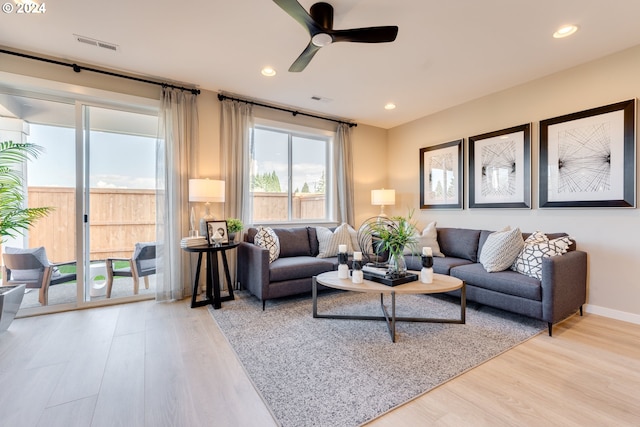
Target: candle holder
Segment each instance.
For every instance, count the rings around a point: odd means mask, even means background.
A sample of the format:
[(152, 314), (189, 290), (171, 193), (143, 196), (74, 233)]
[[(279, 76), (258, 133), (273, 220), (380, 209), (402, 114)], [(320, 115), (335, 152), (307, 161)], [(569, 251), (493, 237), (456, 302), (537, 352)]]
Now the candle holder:
[(420, 275), (420, 279), (422, 283), (433, 283), (433, 268), (432, 270), (433, 262), (433, 255), (422, 255), (421, 258), (422, 263), (422, 267)]
[(354, 258), (352, 264), (353, 269), (352, 274), (352, 283), (363, 283), (364, 277), (362, 269), (362, 252), (354, 252)]
[(339, 252), (338, 255), (338, 277), (341, 279), (348, 279), (349, 277), (349, 268), (347, 264), (348, 258), (348, 256), (346, 252)]

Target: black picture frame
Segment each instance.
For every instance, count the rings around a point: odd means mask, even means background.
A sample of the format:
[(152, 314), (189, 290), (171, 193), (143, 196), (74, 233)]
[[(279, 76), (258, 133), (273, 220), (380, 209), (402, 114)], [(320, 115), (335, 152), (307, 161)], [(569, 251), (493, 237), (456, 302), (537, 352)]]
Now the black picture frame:
[[(209, 245), (224, 244), (229, 244), (229, 235), (227, 227), (227, 224), (225, 220), (215, 220), (213, 221), (206, 221), (207, 228), (207, 241)], [(216, 230), (222, 235), (222, 239), (216, 242), (213, 236)]]
[(463, 209), (464, 199), (464, 139), (457, 140), (420, 149), (420, 209)]
[(571, 208), (618, 207), (634, 208), (636, 203), (636, 181), (635, 122), (636, 99), (629, 100), (540, 121), (539, 203), (539, 208)]
[(469, 142), (469, 208), (498, 208), (531, 209), (531, 125), (528, 123), (504, 129), (470, 137)]

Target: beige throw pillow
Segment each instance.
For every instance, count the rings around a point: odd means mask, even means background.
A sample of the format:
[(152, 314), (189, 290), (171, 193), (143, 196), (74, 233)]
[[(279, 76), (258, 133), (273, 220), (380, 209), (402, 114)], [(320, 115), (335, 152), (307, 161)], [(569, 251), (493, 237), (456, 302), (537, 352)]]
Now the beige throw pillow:
[(508, 229), (491, 233), (487, 238), (481, 250), (479, 260), (487, 272), (494, 272), (503, 271), (509, 268), (514, 262), (524, 246), (524, 241), (519, 227), (512, 230)]
[(352, 243), (347, 224), (344, 223), (339, 226), (333, 232), (325, 227), (315, 227), (319, 245), (319, 251), (318, 258), (325, 258), (337, 256), (339, 247), (339, 245), (343, 244), (347, 246), (347, 253), (353, 253)]
[[(431, 247), (433, 256), (444, 257), (444, 254), (440, 250), (439, 245), (437, 241), (437, 232), (436, 223), (435, 221), (428, 224), (424, 229), (421, 234), (416, 234), (417, 241), (414, 251), (416, 255), (422, 255), (422, 247)], [(412, 255), (412, 249), (405, 247), (403, 253), (405, 255)]]

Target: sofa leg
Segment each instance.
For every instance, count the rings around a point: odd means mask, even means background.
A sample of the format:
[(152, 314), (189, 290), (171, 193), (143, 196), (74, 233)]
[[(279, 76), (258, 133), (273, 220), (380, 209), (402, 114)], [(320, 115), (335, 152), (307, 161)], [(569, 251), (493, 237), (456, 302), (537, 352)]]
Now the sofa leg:
[(548, 331), (549, 337), (552, 337), (552, 323), (550, 322), (548, 322)]
[(583, 316), (583, 306), (581, 305), (579, 309), (580, 315), (581, 316)]
[(263, 300), (262, 303), (262, 310), (265, 311), (266, 300)]

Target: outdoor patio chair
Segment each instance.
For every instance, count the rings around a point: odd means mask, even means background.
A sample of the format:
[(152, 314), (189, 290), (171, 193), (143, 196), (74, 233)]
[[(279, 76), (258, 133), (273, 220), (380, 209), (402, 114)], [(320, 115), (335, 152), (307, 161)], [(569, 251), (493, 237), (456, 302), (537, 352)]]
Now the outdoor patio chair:
[(50, 263), (46, 255), (45, 247), (24, 249), (9, 247), (5, 247), (3, 257), (4, 263), (2, 276), (4, 285), (21, 284), (25, 284), (26, 288), (39, 289), (39, 302), (45, 307), (48, 303), (48, 291), (50, 286), (56, 285), (76, 280), (76, 273), (60, 273), (59, 267), (65, 265), (75, 265), (77, 261), (71, 261), (59, 263)]
[[(145, 289), (149, 289), (149, 280), (148, 276), (156, 274), (156, 242), (149, 242), (145, 243), (136, 243), (134, 252), (131, 258), (106, 258), (107, 284), (107, 298), (111, 298), (111, 295), (114, 277), (133, 277), (134, 295), (139, 294), (139, 278), (144, 277)], [(121, 268), (114, 268), (114, 261), (124, 261), (128, 262), (128, 266)]]

